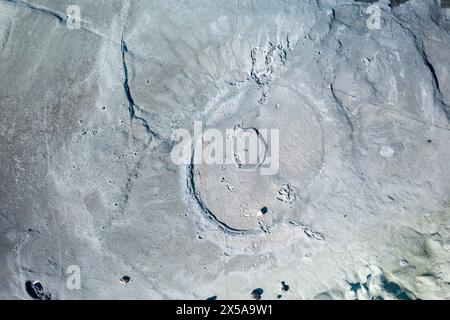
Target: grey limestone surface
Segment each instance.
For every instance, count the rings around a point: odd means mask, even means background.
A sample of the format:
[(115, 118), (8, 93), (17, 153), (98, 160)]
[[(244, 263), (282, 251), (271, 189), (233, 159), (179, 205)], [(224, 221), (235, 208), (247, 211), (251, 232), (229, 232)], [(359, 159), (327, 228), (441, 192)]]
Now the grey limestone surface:
[[(254, 288), (263, 288), (262, 299), (347, 299), (450, 299), (450, 11), (435, 0), (380, 1), (375, 4), (380, 14), (380, 28), (370, 28), (369, 1), (335, 0), (189, 0), (148, 1), (144, 0), (0, 0), (0, 299), (31, 299), (26, 281), (38, 281), (51, 299), (205, 299), (213, 295), (221, 299), (251, 299)], [(271, 176), (231, 164), (175, 164), (171, 158), (174, 129), (192, 129), (194, 121), (201, 121), (204, 128), (233, 129), (233, 135), (248, 133), (260, 140), (260, 128), (279, 130), (279, 171)], [(71, 4), (80, 8), (80, 28), (69, 28), (67, 9)], [(71, 275), (79, 267), (79, 288), (70, 287)]]

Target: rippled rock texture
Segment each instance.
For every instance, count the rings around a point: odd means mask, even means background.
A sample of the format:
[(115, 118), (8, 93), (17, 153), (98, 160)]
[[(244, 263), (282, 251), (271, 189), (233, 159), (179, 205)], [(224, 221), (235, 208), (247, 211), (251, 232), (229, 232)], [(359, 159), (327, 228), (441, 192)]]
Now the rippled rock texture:
[[(207, 299), (251, 299), (258, 288), (260, 299), (450, 299), (450, 58), (450, 12), (446, 1), (355, 1), (347, 0), (293, 1), (226, 1), (212, 0), (176, 1), (114, 0), (106, 1), (0, 0), (0, 299), (107, 299)], [(193, 138), (195, 148), (188, 164), (173, 162), (174, 132), (182, 128), (192, 132), (198, 123), (204, 132), (211, 128), (223, 133), (223, 142), (245, 135), (259, 146), (254, 165), (246, 165), (240, 155), (232, 152), (229, 163), (195, 162), (198, 151), (208, 147), (200, 135)]]

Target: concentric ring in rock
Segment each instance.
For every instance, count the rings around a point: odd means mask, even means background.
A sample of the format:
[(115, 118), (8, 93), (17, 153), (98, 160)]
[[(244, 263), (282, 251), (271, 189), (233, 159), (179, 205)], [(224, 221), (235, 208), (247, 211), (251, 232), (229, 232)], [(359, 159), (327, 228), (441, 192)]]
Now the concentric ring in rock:
[[(222, 163), (214, 164), (203, 163), (193, 166), (193, 183), (203, 210), (229, 231), (257, 232), (289, 217), (290, 213), (295, 207), (296, 193), (305, 190), (312, 178), (318, 171), (322, 165), (323, 146), (321, 126), (315, 108), (302, 96), (287, 88), (274, 86), (270, 90), (268, 103), (262, 106), (260, 102), (261, 88), (251, 83), (224, 101), (211, 112), (205, 125), (204, 131), (213, 128), (223, 132), (223, 140), (225, 147)], [(226, 154), (235, 157), (243, 150), (248, 151), (244, 155), (246, 166), (237, 163), (235, 158), (227, 161)], [(244, 150), (239, 148), (236, 136), (244, 132), (248, 134), (248, 138)], [(257, 161), (251, 161), (251, 146), (248, 141), (258, 144)], [(206, 150), (207, 142), (203, 141), (203, 150)], [(231, 153), (230, 146), (235, 146)], [(291, 194), (286, 198), (286, 192)]]

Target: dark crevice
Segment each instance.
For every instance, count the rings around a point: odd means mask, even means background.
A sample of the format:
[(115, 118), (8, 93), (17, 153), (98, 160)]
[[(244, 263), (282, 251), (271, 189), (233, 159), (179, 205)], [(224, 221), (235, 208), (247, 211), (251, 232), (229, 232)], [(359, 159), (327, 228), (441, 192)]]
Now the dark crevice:
[[(132, 95), (129, 83), (129, 75), (128, 66), (126, 60), (126, 54), (133, 55), (128, 49), (127, 45), (124, 38), (126, 21), (126, 11), (123, 17), (123, 26), (120, 43), (121, 45), (121, 54), (123, 74), (123, 86), (128, 103), (128, 109), (131, 127), (132, 129), (133, 122), (142, 126), (145, 130), (148, 136), (148, 140), (142, 146), (139, 158), (136, 163), (131, 169), (128, 174), (125, 187), (124, 204), (124, 209), (128, 206), (129, 198), (133, 188), (133, 180), (137, 179), (139, 170), (145, 156), (145, 152), (150, 145), (153, 139), (160, 137), (158, 133), (151, 129), (146, 119), (141, 117), (136, 114), (136, 108), (139, 112), (141, 109), (136, 104)], [(130, 4), (125, 1), (126, 6)]]
[(435, 70), (433, 65), (431, 64), (425, 51), (423, 53), (423, 57), (425, 65), (426, 65), (429, 70), (431, 74), (437, 90), (440, 94), (441, 93), (440, 84)]
[(333, 98), (336, 102), (340, 108), (341, 111), (344, 116), (346, 121), (349, 126), (351, 131), (350, 134), (351, 139), (353, 142), (354, 128), (353, 124), (347, 112), (348, 110), (343, 104), (341, 100), (337, 97), (335, 91), (334, 86), (332, 83), (330, 86), (330, 90)]
[(128, 53), (128, 49), (125, 41), (124, 40), (124, 36), (122, 33), (121, 42), (122, 63), (124, 76), (124, 81), (123, 85), (128, 102), (128, 109), (131, 122), (135, 121), (139, 124), (143, 126), (148, 134), (155, 138), (160, 136), (156, 131), (152, 130), (148, 123), (146, 119), (136, 115), (136, 108), (140, 109), (136, 104), (132, 96), (129, 84), (129, 78), (128, 67), (126, 61), (126, 54)]
[(15, 5), (19, 3), (23, 4), (26, 7), (32, 10), (35, 10), (40, 12), (46, 14), (50, 15), (58, 19), (58, 21), (62, 23), (67, 21), (67, 16), (64, 14), (60, 12), (35, 4), (30, 3), (26, 1), (18, 0), (6, 0), (6, 1), (14, 4)]
[[(40, 13), (44, 15), (48, 15), (57, 19), (60, 24), (63, 25), (71, 22), (71, 18), (65, 13), (58, 11), (52, 9), (38, 4), (34, 4), (26, 1), (20, 0), (2, 0), (4, 1), (13, 4), (15, 8), (17, 4), (22, 4), (23, 9), (28, 9), (34, 12)], [(116, 43), (118, 43), (118, 41), (96, 30), (89, 27), (82, 21), (80, 21), (80, 25), (76, 29), (90, 33), (95, 36), (100, 37), (103, 39)]]
[(444, 103), (443, 96), (442, 94), (438, 77), (434, 67), (430, 61), (426, 52), (424, 42), (418, 38), (414, 32), (398, 19), (395, 17), (393, 17), (393, 21), (397, 23), (400, 27), (411, 35), (414, 40), (415, 45), (417, 50), (419, 54), (422, 59), (422, 61), (427, 68), (431, 75), (433, 84), (434, 91), (434, 97), (442, 104), (442, 108), (448, 120), (450, 121), (450, 107)]

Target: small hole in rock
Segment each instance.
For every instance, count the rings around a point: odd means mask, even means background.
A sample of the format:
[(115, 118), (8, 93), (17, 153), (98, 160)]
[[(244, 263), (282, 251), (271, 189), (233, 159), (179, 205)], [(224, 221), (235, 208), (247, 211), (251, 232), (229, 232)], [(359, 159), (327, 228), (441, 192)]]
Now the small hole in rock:
[(257, 300), (261, 300), (262, 296), (262, 295), (264, 291), (262, 288), (257, 288), (253, 290), (251, 294), (253, 299)]
[(131, 279), (130, 277), (125, 275), (126, 276), (123, 276), (120, 280), (121, 283), (123, 284), (127, 284)]
[(27, 292), (33, 299), (40, 300), (51, 300), (51, 294), (46, 292), (45, 291), (43, 285), (38, 281), (32, 281), (28, 280), (25, 284), (25, 288)]

